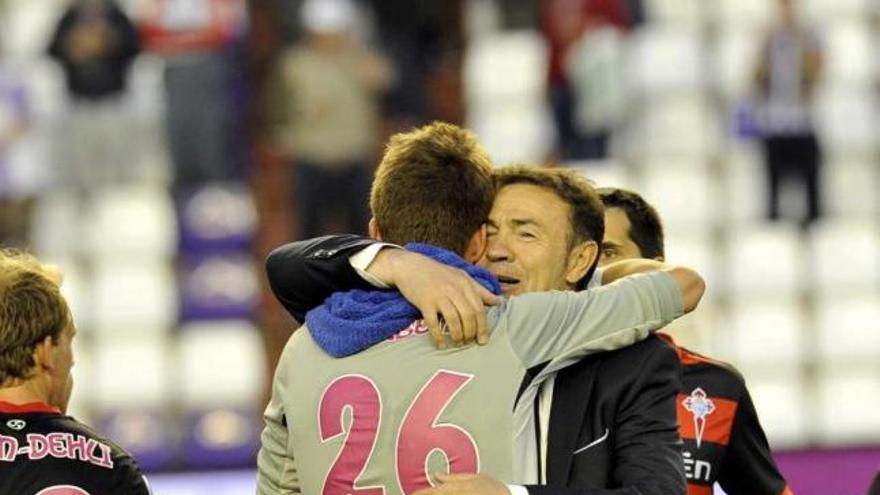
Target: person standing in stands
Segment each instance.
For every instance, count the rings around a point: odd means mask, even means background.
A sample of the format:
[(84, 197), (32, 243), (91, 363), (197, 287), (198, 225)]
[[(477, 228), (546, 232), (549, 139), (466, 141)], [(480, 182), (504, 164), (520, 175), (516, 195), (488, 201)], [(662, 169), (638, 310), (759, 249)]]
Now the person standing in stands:
[(755, 79), (761, 100), (758, 122), (763, 136), (763, 146), (768, 184), (767, 215), (771, 221), (780, 218), (779, 203), (779, 192), (782, 181), (794, 178), (804, 186), (807, 200), (807, 212), (802, 224), (808, 225), (821, 216), (821, 146), (814, 127), (812, 107), (815, 92), (821, 73), (823, 61), (822, 51), (815, 33), (798, 22), (795, 0), (778, 0), (780, 18), (777, 26), (768, 33), (755, 72)]
[(332, 230), (330, 222), (341, 217), (343, 231), (363, 232), (370, 217), (366, 201), (369, 191), (372, 168), (370, 164), (378, 148), (380, 125), (380, 96), (390, 82), (390, 67), (385, 59), (351, 35), (359, 12), (351, 0), (306, 0), (300, 10), (300, 18), (306, 31), (305, 40), (283, 52), (278, 66), (277, 83), (281, 100), (277, 110), (276, 143), (293, 168), (295, 210), (300, 222), (299, 238), (313, 237)]
[(80, 193), (89, 191), (96, 187), (117, 183), (131, 175), (131, 151), (133, 143), (129, 138), (130, 130), (123, 119), (127, 111), (125, 97), (131, 64), (140, 51), (139, 37), (133, 23), (113, 0), (75, 0), (65, 11), (57, 24), (48, 49), (49, 55), (59, 63), (64, 73), (70, 102), (66, 123), (62, 128), (64, 148), (61, 158), (65, 161), (62, 177)]
[(42, 264), (32, 256), (11, 250), (2, 250), (0, 254), (0, 493), (23, 495), (86, 495), (90, 494), (149, 495), (150, 489), (133, 458), (124, 450), (66, 414), (73, 384), (71, 373), (74, 362), (72, 344), (76, 331), (68, 306), (60, 291), (60, 273), (52, 267)]

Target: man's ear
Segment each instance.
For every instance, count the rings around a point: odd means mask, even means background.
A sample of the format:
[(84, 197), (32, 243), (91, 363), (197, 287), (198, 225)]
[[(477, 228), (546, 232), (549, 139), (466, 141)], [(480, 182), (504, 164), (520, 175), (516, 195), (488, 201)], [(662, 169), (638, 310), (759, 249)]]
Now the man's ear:
[(487, 226), (484, 222), (480, 227), (471, 237), (463, 255), (465, 260), (471, 263), (475, 263), (480, 259), (481, 259), (488, 249), (487, 234)]
[(50, 370), (54, 368), (54, 355), (52, 351), (54, 346), (53, 338), (51, 336), (47, 336), (41, 341), (36, 344), (34, 348), (33, 355), (35, 367), (38, 369), (46, 369)]
[(379, 226), (375, 218), (376, 217), (371, 217), (368, 226), (369, 236), (374, 239), (381, 241), (382, 239), (382, 234)]
[(585, 276), (598, 258), (599, 248), (597, 241), (589, 240), (576, 245), (569, 253), (566, 269), (565, 279), (568, 284), (573, 287)]

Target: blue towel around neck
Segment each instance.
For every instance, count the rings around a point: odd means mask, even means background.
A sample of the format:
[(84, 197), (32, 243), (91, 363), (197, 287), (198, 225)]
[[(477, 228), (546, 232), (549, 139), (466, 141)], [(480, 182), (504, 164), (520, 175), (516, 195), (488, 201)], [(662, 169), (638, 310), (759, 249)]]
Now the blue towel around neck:
[[(377, 290), (371, 291), (354, 290), (346, 292), (334, 293), (320, 306), (307, 313), (305, 323), (312, 337), (323, 350), (334, 357), (344, 357), (361, 351), (390, 337), (421, 317), (420, 312), (397, 291)], [(419, 243), (411, 243), (404, 246), (407, 250), (425, 255), (439, 262), (464, 270), (474, 279), (495, 294), (501, 294), (500, 286), (496, 277), (486, 270), (469, 263), (453, 252), (430, 245)]]

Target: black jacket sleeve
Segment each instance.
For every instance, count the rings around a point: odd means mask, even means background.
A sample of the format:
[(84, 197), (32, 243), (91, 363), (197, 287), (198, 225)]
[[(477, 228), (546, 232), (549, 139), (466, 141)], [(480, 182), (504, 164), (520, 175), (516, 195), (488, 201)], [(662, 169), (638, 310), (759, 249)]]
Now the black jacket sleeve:
[(272, 251), (266, 260), (266, 272), (271, 289), (278, 300), (297, 321), (303, 322), (306, 313), (321, 303), (334, 292), (355, 289), (368, 289), (375, 288), (361, 277), (349, 262), (349, 257), (377, 241), (364, 237), (352, 235), (335, 235), (322, 237), (286, 244)]
[[(616, 387), (623, 381), (629, 382), (619, 392), (611, 441), (611, 474), (605, 486), (599, 487), (589, 481), (593, 476), (573, 473), (573, 480), (585, 480), (566, 487), (546, 486), (527, 486), (530, 495), (684, 495), (687, 489), (682, 458), (682, 443), (679, 436), (675, 400), (681, 384), (681, 364), (675, 352), (659, 339), (651, 338), (632, 347), (609, 353), (597, 377), (597, 387), (606, 388), (601, 382), (605, 382), (612, 395), (618, 394)], [(583, 400), (595, 400), (605, 393), (595, 388), (593, 398)], [(576, 462), (573, 469), (589, 468)], [(587, 414), (594, 412), (588, 407)]]
[(786, 482), (780, 473), (772, 457), (767, 439), (760, 423), (749, 393), (744, 384), (730, 434), (730, 438), (719, 475), (718, 482), (728, 495), (780, 495), (787, 487)]
[[(643, 344), (648, 352), (643, 352), (644, 358), (640, 363), (624, 363), (629, 366), (638, 366), (640, 370), (631, 387), (626, 390), (619, 409), (613, 456), (613, 482), (620, 488), (597, 492), (595, 494), (684, 495), (687, 489), (682, 458), (682, 443), (679, 435), (675, 401), (681, 385), (681, 364), (675, 352), (663, 342), (652, 338)], [(610, 381), (613, 376), (606, 376)]]

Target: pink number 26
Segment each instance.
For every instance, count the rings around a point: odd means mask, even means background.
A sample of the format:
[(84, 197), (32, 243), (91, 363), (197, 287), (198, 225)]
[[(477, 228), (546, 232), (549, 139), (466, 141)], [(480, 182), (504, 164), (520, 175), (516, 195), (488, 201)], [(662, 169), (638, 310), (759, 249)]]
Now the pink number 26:
[[(407, 495), (430, 485), (426, 471), (428, 457), (435, 451), (442, 453), (450, 464), (450, 472), (477, 472), (479, 468), (479, 455), (475, 441), (467, 431), (457, 425), (437, 423), (437, 419), (459, 391), (472, 379), (473, 375), (440, 370), (426, 383), (410, 405), (397, 432), (395, 450), (397, 480), (403, 493)], [(352, 414), (351, 425), (343, 446), (325, 478), (321, 495), (385, 495), (385, 486), (355, 487), (357, 480), (363, 473), (373, 453), (377, 435), (381, 426), (382, 402), (378, 388), (370, 378), (362, 375), (344, 375), (333, 381), (323, 393), (319, 408), (319, 422), (321, 439), (325, 442), (344, 433), (343, 414), (348, 407)]]

